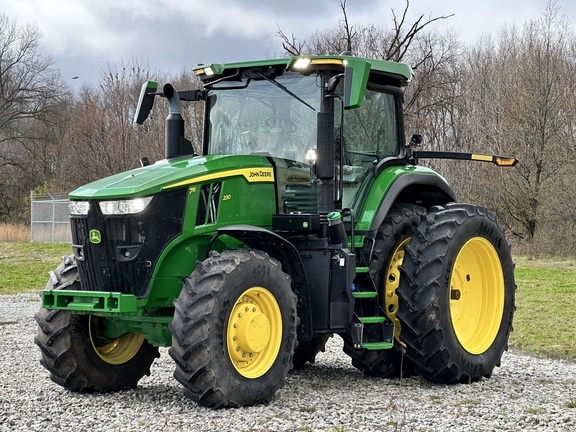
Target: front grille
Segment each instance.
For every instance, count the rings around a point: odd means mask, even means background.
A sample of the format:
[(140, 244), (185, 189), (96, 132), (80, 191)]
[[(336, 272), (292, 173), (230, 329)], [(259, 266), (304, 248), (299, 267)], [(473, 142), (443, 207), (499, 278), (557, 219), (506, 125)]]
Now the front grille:
[[(90, 291), (118, 292), (142, 297), (146, 295), (151, 277), (159, 256), (168, 243), (175, 237), (181, 234), (187, 193), (187, 189), (159, 194), (155, 197), (145, 211), (136, 215), (118, 217), (101, 215), (97, 201), (91, 201), (90, 212), (87, 217), (71, 217), (72, 237), (83, 290)], [(98, 230), (101, 234), (101, 243), (92, 243), (89, 238), (91, 230)]]

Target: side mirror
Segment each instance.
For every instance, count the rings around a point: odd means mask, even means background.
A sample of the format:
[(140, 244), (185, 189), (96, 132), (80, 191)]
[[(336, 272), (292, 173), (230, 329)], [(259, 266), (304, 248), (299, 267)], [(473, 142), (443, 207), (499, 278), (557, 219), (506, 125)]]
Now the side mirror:
[(139, 98), (138, 104), (136, 110), (134, 117), (134, 122), (141, 125), (147, 119), (152, 108), (154, 103), (154, 99), (157, 88), (157, 83), (152, 81), (148, 81), (143, 84)]
[(422, 135), (420, 134), (413, 134), (410, 140), (410, 145), (413, 146), (419, 146), (423, 141)]

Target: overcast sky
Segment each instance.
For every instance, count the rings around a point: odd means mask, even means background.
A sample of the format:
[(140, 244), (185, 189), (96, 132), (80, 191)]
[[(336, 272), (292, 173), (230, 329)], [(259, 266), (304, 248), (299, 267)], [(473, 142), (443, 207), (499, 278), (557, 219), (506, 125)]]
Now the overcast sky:
[[(265, 0), (51, 0), (0, 0), (0, 11), (21, 24), (35, 23), (42, 33), (42, 51), (51, 55), (66, 81), (75, 86), (84, 81), (96, 83), (102, 70), (106, 70), (108, 65), (135, 58), (148, 63), (151, 70), (178, 72), (195, 64), (262, 59), (282, 55), (281, 42), (275, 35), (279, 27), (287, 34), (293, 34), (301, 40), (314, 31), (333, 27), (342, 19), (339, 0), (295, 0), (287, 1)], [(538, 19), (544, 12), (547, 0), (411, 0), (409, 9), (412, 20), (419, 15), (434, 16), (456, 14), (434, 27), (438, 29), (453, 27), (465, 42), (474, 42), (483, 34), (495, 34), (505, 25), (521, 25), (531, 19)], [(347, 0), (347, 12), (350, 23), (390, 26), (392, 22), (391, 8), (401, 15), (405, 5), (405, 0)], [(572, 0), (557, 0), (561, 15), (565, 15), (574, 27), (576, 23), (576, 2)]]

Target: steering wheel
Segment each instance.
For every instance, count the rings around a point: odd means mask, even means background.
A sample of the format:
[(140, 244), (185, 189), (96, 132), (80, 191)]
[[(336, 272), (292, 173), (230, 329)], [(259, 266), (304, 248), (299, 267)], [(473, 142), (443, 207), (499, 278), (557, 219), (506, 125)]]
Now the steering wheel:
[(292, 133), (296, 131), (297, 127), (296, 123), (292, 120), (288, 118), (280, 116), (273, 116), (266, 118), (265, 123), (267, 127), (274, 128), (280, 128), (286, 133)]

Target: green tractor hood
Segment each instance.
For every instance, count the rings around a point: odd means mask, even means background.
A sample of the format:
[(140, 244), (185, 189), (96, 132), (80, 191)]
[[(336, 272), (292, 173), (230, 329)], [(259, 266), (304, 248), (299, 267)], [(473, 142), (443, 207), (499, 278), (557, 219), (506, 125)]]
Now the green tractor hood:
[[(209, 155), (169, 160), (165, 159), (148, 166), (135, 169), (110, 176), (82, 186), (69, 194), (70, 199), (76, 200), (120, 198), (130, 198), (150, 195), (158, 193), (164, 190), (172, 190), (184, 187), (190, 184), (216, 178), (238, 176), (253, 177), (263, 173), (259, 181), (273, 181), (272, 165), (265, 157), (256, 155)], [(265, 171), (249, 170), (252, 168), (265, 168)]]

